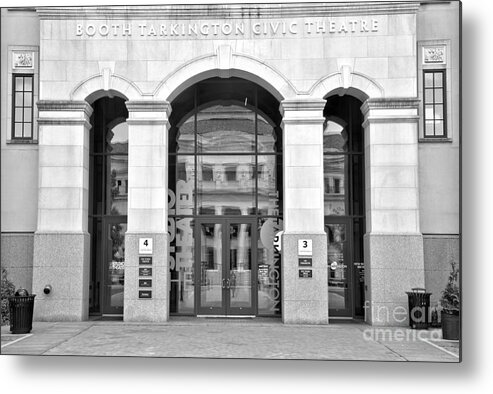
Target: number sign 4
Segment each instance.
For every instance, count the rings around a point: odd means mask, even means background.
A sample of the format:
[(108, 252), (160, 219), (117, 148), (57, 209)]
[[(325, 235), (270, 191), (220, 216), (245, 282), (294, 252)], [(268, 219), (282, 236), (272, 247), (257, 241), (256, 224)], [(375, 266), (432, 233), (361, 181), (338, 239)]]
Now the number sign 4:
[(152, 238), (139, 238), (139, 254), (152, 254), (153, 252), (153, 247)]

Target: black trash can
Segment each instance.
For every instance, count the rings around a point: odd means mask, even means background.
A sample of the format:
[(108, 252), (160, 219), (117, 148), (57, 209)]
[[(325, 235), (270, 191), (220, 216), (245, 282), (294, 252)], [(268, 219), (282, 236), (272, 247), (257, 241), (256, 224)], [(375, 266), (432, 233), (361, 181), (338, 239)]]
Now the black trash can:
[(429, 326), (429, 317), (430, 297), (432, 293), (427, 293), (424, 288), (413, 288), (411, 292), (405, 292), (408, 296), (409, 318), (409, 323), (411, 328), (416, 329), (427, 329)]
[(24, 289), (19, 289), (15, 294), (15, 296), (8, 298), (9, 302), (10, 320), (10, 331), (14, 334), (22, 334), (29, 333), (32, 329), (33, 312), (35, 295), (31, 295)]

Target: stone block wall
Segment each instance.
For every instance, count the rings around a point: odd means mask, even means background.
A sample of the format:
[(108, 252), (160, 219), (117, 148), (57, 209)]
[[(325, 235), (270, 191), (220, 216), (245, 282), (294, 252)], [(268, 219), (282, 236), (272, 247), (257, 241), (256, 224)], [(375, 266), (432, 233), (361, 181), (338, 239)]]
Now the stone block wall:
[(15, 285), (16, 289), (22, 287), (26, 289), (31, 293), (32, 289), (33, 261), (33, 252), (34, 234), (30, 233), (3, 233), (1, 236), (1, 267), (7, 269), (9, 280)]
[(442, 291), (444, 290), (451, 269), (450, 262), (455, 261), (458, 265), (460, 260), (459, 236), (455, 235), (424, 235), (423, 239), (424, 249), (425, 279), (425, 287), (427, 291), (433, 293), (430, 297), (431, 306), (435, 306), (440, 300)]

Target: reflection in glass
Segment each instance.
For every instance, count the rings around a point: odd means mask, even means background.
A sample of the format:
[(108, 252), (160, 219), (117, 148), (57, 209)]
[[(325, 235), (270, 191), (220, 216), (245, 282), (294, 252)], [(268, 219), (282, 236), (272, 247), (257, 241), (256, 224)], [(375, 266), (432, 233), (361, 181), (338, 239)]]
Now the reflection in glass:
[(197, 114), (197, 149), (199, 153), (238, 152), (253, 152), (255, 145), (255, 113), (247, 107), (242, 107), (235, 105), (223, 106), (225, 105), (217, 105), (206, 108)]
[(257, 130), (258, 152), (272, 153), (276, 152), (276, 146), (277, 138), (274, 127), (263, 117), (259, 114), (257, 117)]
[(197, 193), (198, 207), (201, 214), (226, 215), (246, 215), (250, 214), (254, 211), (255, 203), (255, 188), (254, 171), (255, 161), (254, 156), (238, 156), (234, 155), (220, 156), (207, 155), (207, 156), (197, 156), (198, 163), (197, 163), (199, 175), (197, 182)]
[(251, 236), (252, 227), (251, 224), (243, 223), (239, 224), (230, 224), (230, 257), (229, 278), (227, 278), (230, 292), (230, 306), (241, 309), (247, 307), (252, 307), (252, 301), (251, 275), (252, 265)]
[(277, 166), (281, 164), (277, 162), (280, 157), (272, 155), (258, 155), (257, 172), (257, 184), (258, 190), (257, 194), (259, 214), (277, 216), (280, 212), (280, 199), (279, 192), (277, 189), (278, 182), (277, 175)]
[(343, 224), (329, 224), (325, 226), (328, 238), (328, 276), (329, 298), (329, 309), (346, 309), (347, 289), (347, 263), (344, 258), (344, 248), (346, 240), (346, 226)]
[[(102, 252), (103, 242), (100, 241), (105, 237), (102, 227), (102, 219), (95, 219), (92, 221), (91, 244), (91, 258), (96, 261), (97, 266), (106, 268), (107, 258), (108, 257), (108, 261), (113, 261), (109, 256), (102, 256), (101, 250)], [(90, 288), (89, 297), (90, 313), (96, 312), (100, 311), (101, 289), (106, 288), (100, 286), (101, 282), (105, 282), (100, 279), (101, 270), (91, 268)]]
[(93, 174), (92, 191), (93, 197), (91, 202), (92, 204), (92, 208), (91, 213), (95, 215), (100, 215), (104, 213), (103, 210), (104, 209), (103, 196), (105, 188), (103, 185), (103, 180), (102, 180), (104, 172), (103, 169), (103, 164), (104, 160), (102, 156), (93, 156), (92, 158), (93, 162), (91, 164), (93, 169)]
[(106, 196), (106, 206), (107, 214), (114, 215), (127, 215), (128, 197), (128, 125), (125, 123), (120, 123), (112, 129), (107, 131), (106, 136), (106, 152), (112, 153), (106, 157), (107, 162), (106, 169), (106, 183), (107, 187)]
[(352, 190), (351, 194), (352, 212), (353, 215), (365, 215), (364, 209), (365, 205), (364, 196), (364, 189), (365, 185), (364, 180), (364, 159), (363, 155), (353, 155), (351, 159), (352, 161)]
[(324, 215), (346, 215), (345, 198), (345, 178), (346, 156), (342, 155), (324, 155)]
[(107, 183), (109, 190), (107, 195), (108, 213), (112, 215), (127, 215), (128, 199), (128, 156), (124, 155), (111, 155), (106, 159), (110, 161), (108, 167), (110, 182)]
[(344, 152), (348, 150), (348, 136), (346, 128), (340, 124), (330, 120), (326, 120), (324, 124), (323, 139), (324, 153), (335, 152)]
[(113, 223), (108, 226), (108, 236), (110, 243), (108, 250), (111, 254), (109, 257), (107, 264), (106, 299), (109, 300), (109, 306), (112, 307), (123, 308), (123, 302), (124, 280), (125, 258), (125, 234), (127, 227), (127, 223)]
[(176, 153), (193, 153), (195, 144), (195, 127), (194, 123), (195, 117), (191, 116), (185, 121), (179, 129), (177, 134), (176, 141)]
[(200, 233), (201, 240), (200, 245), (200, 267), (201, 271), (200, 276), (200, 306), (211, 309), (215, 307), (220, 308), (222, 305), (222, 294), (223, 280), (222, 269), (223, 271), (222, 254), (222, 224), (214, 223), (209, 224), (201, 224)]
[[(175, 177), (176, 185), (176, 214), (181, 215), (190, 215), (193, 213), (194, 205), (194, 192), (196, 171), (195, 170), (195, 160), (194, 156), (176, 156), (176, 179)], [(199, 180), (201, 177), (201, 173), (199, 170)]]
[(128, 154), (128, 126), (126, 122), (123, 122), (114, 127), (106, 132), (106, 152), (114, 154)]
[(261, 218), (259, 221), (259, 227), (257, 255), (258, 271), (258, 315), (281, 315), (281, 289), (280, 285), (281, 269), (281, 257), (279, 252), (274, 249), (273, 245), (274, 237), (283, 227), (281, 219), (275, 218)]
[[(355, 298), (355, 315), (360, 316), (364, 316), (364, 309), (363, 307), (365, 299), (365, 295), (364, 284), (365, 280), (364, 261), (364, 257), (363, 242), (355, 242), (353, 250), (353, 266), (355, 290), (354, 296)], [(362, 240), (365, 231), (363, 219), (356, 219), (353, 223), (353, 240)]]
[(193, 232), (194, 228), (194, 222), (192, 218), (168, 218), (168, 229), (170, 237), (170, 260), (171, 282), (171, 304), (172, 312), (185, 313), (194, 313), (194, 236)]

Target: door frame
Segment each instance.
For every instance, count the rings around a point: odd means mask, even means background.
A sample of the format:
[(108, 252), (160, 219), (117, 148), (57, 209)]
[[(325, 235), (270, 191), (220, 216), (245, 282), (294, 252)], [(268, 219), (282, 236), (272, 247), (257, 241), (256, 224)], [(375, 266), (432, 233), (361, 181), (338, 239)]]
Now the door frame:
[[(112, 247), (111, 241), (108, 237), (108, 230), (110, 225), (117, 224), (127, 224), (127, 216), (106, 216), (102, 218), (101, 248), (100, 264), (99, 271), (101, 280), (100, 281), (100, 287), (99, 291), (100, 297), (100, 311), (101, 315), (123, 315), (124, 304), (122, 307), (112, 307), (108, 300), (106, 288), (109, 283), (108, 258), (111, 253), (110, 247)], [(125, 280), (125, 275), (122, 279)], [(123, 282), (122, 286), (124, 286)]]
[[(257, 227), (258, 221), (256, 217), (244, 216), (203, 216), (194, 219), (194, 237), (195, 241), (194, 250), (195, 259), (194, 264), (195, 280), (194, 278), (195, 286), (194, 290), (195, 296), (195, 315), (233, 316), (256, 316), (258, 308), (257, 301), (258, 293), (257, 280), (257, 250), (258, 246), (257, 231)], [(201, 241), (200, 230), (202, 224), (219, 224), (223, 225), (221, 238), (222, 246), (222, 303), (221, 307), (215, 307), (203, 308), (200, 306), (201, 296), (201, 263), (200, 255)], [(251, 248), (251, 275), (250, 279), (251, 293), (251, 307), (247, 308), (231, 307), (230, 287), (227, 281), (229, 274), (231, 261), (230, 260), (230, 224), (251, 224), (250, 242)]]
[[(330, 298), (329, 300), (329, 317), (342, 317), (353, 318), (355, 315), (354, 295), (355, 289), (355, 284), (353, 278), (354, 277), (353, 272), (354, 271), (353, 264), (353, 250), (354, 244), (353, 223), (352, 218), (343, 216), (339, 217), (332, 216), (334, 217), (325, 217), (324, 226), (335, 224), (340, 224), (346, 226), (346, 235), (345, 233), (346, 240), (344, 243), (343, 256), (346, 267), (347, 285), (346, 308), (338, 310), (330, 309)], [(329, 245), (329, 235), (327, 232), (327, 248)], [(328, 264), (328, 276), (330, 275), (330, 267)], [(327, 256), (327, 265), (328, 263), (328, 254)], [(327, 276), (327, 285), (329, 278)], [(327, 295), (330, 297), (330, 293)]]

